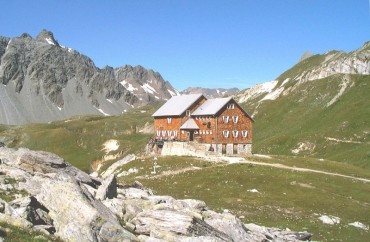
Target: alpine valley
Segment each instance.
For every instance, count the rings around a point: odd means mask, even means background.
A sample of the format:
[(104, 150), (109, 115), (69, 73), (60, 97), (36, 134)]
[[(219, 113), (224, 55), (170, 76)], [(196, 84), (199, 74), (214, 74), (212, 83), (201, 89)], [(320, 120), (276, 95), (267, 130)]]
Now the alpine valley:
[(306, 240), (325, 241), (370, 241), (370, 41), (352, 52), (334, 51), (314, 55), (308, 52), (292, 67), (274, 80), (242, 90), (226, 89), (189, 88), (181, 93), (204, 93), (210, 97), (232, 96), (254, 118), (252, 154), (238, 157), (228, 156), (211, 156), (207, 157), (148, 155), (145, 148), (153, 134), (153, 114), (166, 100), (179, 93), (157, 72), (138, 66), (130, 66), (97, 68), (91, 59), (72, 49), (58, 43), (51, 32), (44, 30), (35, 39), (26, 33), (17, 38), (0, 37), (0, 240), (13, 241), (290, 241)]

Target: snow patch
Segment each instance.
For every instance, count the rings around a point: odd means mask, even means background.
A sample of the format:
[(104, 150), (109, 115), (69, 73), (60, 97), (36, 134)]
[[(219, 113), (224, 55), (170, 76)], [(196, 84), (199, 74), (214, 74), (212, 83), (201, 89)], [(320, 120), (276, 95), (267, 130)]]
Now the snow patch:
[(169, 92), (171, 96), (177, 96), (178, 94), (170, 90), (167, 91)]
[(107, 101), (113, 104), (112, 100), (108, 99), (106, 99)]
[(10, 39), (7, 45), (6, 49), (8, 49), (8, 47), (10, 44), (12, 40), (13, 39)]
[(96, 108), (97, 110), (105, 116), (111, 116), (109, 114), (105, 113), (102, 109), (98, 108)]
[(57, 107), (59, 110), (60, 112), (62, 109), (62, 107), (57, 106)]
[(256, 189), (250, 189), (246, 191), (248, 191), (249, 192), (254, 193), (258, 193), (260, 192)]
[(141, 86), (144, 90), (146, 92), (151, 94), (158, 93), (154, 88), (147, 83), (145, 83), (145, 84)]
[(124, 80), (120, 82), (121, 85), (125, 87), (128, 91), (133, 92), (136, 90), (138, 90), (138, 88), (135, 88), (131, 83), (127, 83), (127, 82), (128, 81)]
[(102, 145), (103, 147), (102, 151), (103, 150), (106, 152), (104, 153), (108, 153), (112, 151), (116, 151), (119, 147), (120, 146), (118, 140), (112, 139), (110, 140), (108, 140)]
[(66, 46), (62, 45), (60, 45), (61, 48), (66, 49), (67, 49), (68, 52), (72, 53), (73, 51), (73, 49), (68, 47), (68, 49)]
[(348, 225), (363, 229), (364, 230), (368, 231), (369, 230), (369, 226), (365, 225), (360, 222), (356, 222), (358, 221), (351, 223), (348, 224)]
[(56, 45), (55, 44), (51, 38), (45, 38), (45, 40), (46, 40), (48, 44), (52, 45)]
[(339, 217), (323, 215), (318, 218), (325, 224), (329, 224), (331, 225), (338, 224), (340, 223), (340, 219)]

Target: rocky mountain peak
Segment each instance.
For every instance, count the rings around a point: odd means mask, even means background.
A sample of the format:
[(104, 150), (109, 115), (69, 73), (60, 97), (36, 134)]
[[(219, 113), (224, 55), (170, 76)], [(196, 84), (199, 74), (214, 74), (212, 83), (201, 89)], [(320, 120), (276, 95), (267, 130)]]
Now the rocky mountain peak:
[(67, 119), (72, 116), (89, 114), (112, 115), (118, 115), (133, 107), (137, 107), (154, 102), (168, 99), (177, 93), (170, 83), (166, 82), (159, 73), (141, 66), (134, 67), (127, 65), (123, 67), (115, 68), (107, 66), (102, 69), (96, 67), (92, 60), (76, 51), (59, 44), (55, 39), (53, 33), (47, 30), (42, 30), (34, 40), (29, 34), (24, 34), (20, 37), (14, 38), (0, 37), (0, 95), (2, 99), (0, 103), (0, 123), (11, 124), (21, 124), (35, 122), (46, 122)]
[(59, 46), (59, 44), (55, 39), (53, 33), (47, 30), (44, 29), (37, 35), (36, 40), (38, 41), (47, 43), (51, 45), (54, 45)]
[(32, 36), (27, 33), (23, 33), (19, 38), (26, 39), (32, 39)]

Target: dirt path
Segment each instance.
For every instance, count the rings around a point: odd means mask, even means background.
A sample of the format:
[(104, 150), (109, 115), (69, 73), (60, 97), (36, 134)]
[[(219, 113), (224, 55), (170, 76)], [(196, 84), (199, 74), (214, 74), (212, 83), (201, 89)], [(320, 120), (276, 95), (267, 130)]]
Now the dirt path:
[[(293, 171), (308, 172), (321, 174), (340, 177), (361, 181), (366, 183), (370, 183), (370, 179), (346, 175), (318, 170), (306, 168), (302, 168), (289, 166), (278, 163), (271, 163), (247, 160), (241, 157), (228, 157), (217, 157), (217, 159), (205, 159), (209, 161), (211, 160), (216, 161), (216, 160), (220, 161), (221, 160), (226, 162), (229, 164), (241, 163), (272, 167), (280, 169), (284, 169)], [(182, 173), (194, 170), (200, 170), (204, 168), (199, 167), (192, 166), (186, 167), (181, 169), (165, 171), (159, 174), (148, 176), (139, 176), (136, 178), (147, 179), (157, 179), (162, 177), (173, 176)], [(222, 166), (226, 164), (218, 164)], [(211, 168), (210, 166), (206, 168)]]
[(164, 171), (161, 173), (157, 175), (147, 176), (139, 176), (135, 178), (146, 179), (157, 179), (162, 177), (173, 176), (178, 174), (187, 172), (188, 171), (196, 170), (200, 170), (203, 168), (192, 166), (190, 167), (186, 167), (181, 169), (175, 170)]
[(277, 168), (290, 170), (294, 171), (309, 172), (322, 174), (347, 178), (364, 182), (369, 183), (370, 183), (370, 179), (363, 178), (346, 175), (341, 174), (337, 173), (328, 172), (317, 170), (305, 168), (293, 167), (285, 165), (278, 163), (270, 163), (262, 162), (250, 161), (243, 158), (237, 157), (222, 157), (221, 159), (229, 163), (230, 164), (237, 163), (241, 163), (257, 165), (266, 166)]

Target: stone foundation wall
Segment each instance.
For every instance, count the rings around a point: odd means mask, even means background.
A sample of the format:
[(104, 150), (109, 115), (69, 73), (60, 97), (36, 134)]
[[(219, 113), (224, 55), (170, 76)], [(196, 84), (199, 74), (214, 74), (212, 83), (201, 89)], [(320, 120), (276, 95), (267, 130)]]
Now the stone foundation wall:
[[(193, 142), (164, 142), (163, 147), (161, 150), (161, 155), (166, 156), (185, 156), (206, 157), (216, 155), (246, 155), (251, 154), (252, 148), (252, 144), (237, 144), (235, 148), (233, 144), (226, 144), (226, 153), (223, 153), (223, 144), (214, 145), (216, 144), (209, 144)], [(235, 149), (236, 153), (233, 153)]]

